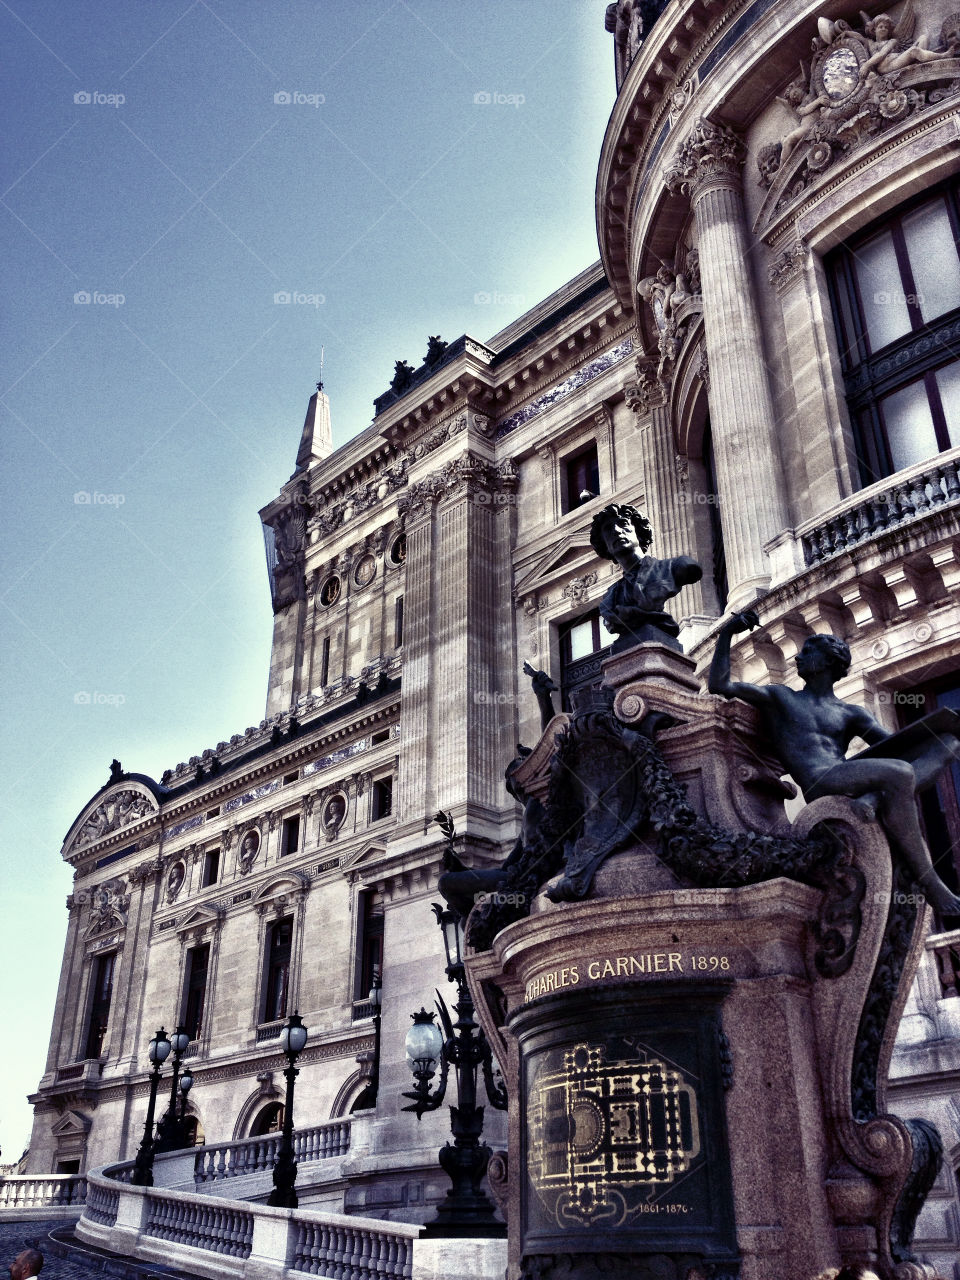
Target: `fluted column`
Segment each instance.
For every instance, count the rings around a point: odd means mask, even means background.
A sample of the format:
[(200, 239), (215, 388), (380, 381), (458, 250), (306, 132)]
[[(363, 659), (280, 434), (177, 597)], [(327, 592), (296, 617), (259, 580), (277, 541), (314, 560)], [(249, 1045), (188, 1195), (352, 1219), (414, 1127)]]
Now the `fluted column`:
[(748, 240), (742, 193), (742, 167), (747, 148), (731, 130), (701, 119), (680, 151), (676, 166), (664, 176), (670, 190), (688, 192), (696, 220), (706, 341), (711, 375), (709, 399), (731, 607), (743, 606), (770, 583), (771, 571), (763, 547), (785, 528), (780, 471), (775, 442), (776, 421), (763, 349), (760, 322), (748, 260)]

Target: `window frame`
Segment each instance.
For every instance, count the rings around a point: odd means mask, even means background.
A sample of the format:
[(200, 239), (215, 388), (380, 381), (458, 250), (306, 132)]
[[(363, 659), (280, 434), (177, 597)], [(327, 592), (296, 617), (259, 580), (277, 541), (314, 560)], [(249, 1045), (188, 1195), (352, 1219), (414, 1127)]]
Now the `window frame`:
[[(294, 918), (291, 913), (276, 918), (269, 923), (264, 941), (263, 962), (263, 983), (258, 1022), (264, 1024), (276, 1022), (286, 1017), (289, 1005), (292, 973), (294, 930)], [(283, 927), (289, 928), (289, 942), (278, 946), (276, 940), (278, 932)], [(272, 1000), (275, 975), (279, 977), (282, 970), (280, 997), (276, 1002)], [(278, 1005), (283, 1007), (279, 1013), (271, 1011)]]
[[(884, 399), (916, 383), (923, 382), (939, 454), (952, 447), (936, 375), (941, 369), (960, 362), (943, 343), (929, 340), (941, 331), (954, 331), (960, 339), (960, 305), (924, 323), (903, 228), (904, 219), (923, 206), (944, 200), (959, 261), (960, 257), (960, 183), (955, 177), (922, 192), (875, 220), (831, 252), (824, 261), (838, 347), (843, 385), (854, 438), (857, 468), (862, 488), (896, 473), (890, 442), (883, 410)], [(854, 266), (857, 250), (883, 232), (890, 232), (904, 300), (911, 326), (909, 332), (874, 350), (870, 338), (859, 280)]]

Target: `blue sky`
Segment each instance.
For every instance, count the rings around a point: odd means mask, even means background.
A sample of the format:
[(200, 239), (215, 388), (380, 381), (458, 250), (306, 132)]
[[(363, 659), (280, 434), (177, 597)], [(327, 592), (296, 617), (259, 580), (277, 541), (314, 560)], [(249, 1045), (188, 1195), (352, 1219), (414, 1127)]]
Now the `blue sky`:
[[(154, 775), (262, 719), (272, 622), (258, 510), (290, 475), (323, 345), (336, 444), (367, 426), (398, 358), (420, 363), (428, 335), (488, 337), (598, 257), (592, 195), (602, 135), (614, 98), (612, 39), (603, 30), (602, 0), (0, 0), (0, 28), (6, 53), (3, 195), (6, 337), (0, 355), (4, 506), (3, 631), (2, 945), (4, 1054), (0, 1133), (4, 1160), (16, 1159), (30, 1134), (26, 1098), (43, 1072), (72, 877), (58, 854), (66, 829), (119, 757), (125, 768)], [(275, 293), (297, 294), (301, 302), (275, 304)]]

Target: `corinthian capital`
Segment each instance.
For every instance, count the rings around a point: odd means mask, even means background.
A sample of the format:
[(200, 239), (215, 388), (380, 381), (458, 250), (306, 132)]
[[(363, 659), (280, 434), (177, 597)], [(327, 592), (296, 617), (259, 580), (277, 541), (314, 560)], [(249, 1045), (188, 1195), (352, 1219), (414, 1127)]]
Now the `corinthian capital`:
[(664, 182), (672, 192), (684, 191), (694, 200), (705, 191), (713, 187), (733, 187), (739, 189), (743, 164), (747, 154), (745, 145), (735, 133), (725, 126), (713, 123), (701, 117), (680, 150), (675, 167), (664, 173)]

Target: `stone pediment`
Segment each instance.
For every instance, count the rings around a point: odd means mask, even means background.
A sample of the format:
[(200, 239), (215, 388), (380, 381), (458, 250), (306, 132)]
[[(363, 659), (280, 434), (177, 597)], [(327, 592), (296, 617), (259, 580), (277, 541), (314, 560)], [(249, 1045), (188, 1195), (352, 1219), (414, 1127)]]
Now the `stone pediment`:
[(132, 778), (127, 778), (110, 787), (92, 799), (75, 821), (66, 838), (63, 849), (63, 857), (80, 854), (115, 833), (128, 827), (133, 828), (159, 814), (159, 803), (147, 785)]
[(70, 1135), (84, 1135), (89, 1132), (92, 1124), (91, 1119), (72, 1109), (66, 1111), (51, 1127), (51, 1133), (58, 1138)]
[(354, 853), (346, 856), (341, 863), (340, 870), (346, 876), (353, 872), (363, 871), (381, 859), (385, 853), (385, 845), (381, 843), (372, 843), (361, 848)]
[(176, 930), (178, 934), (184, 934), (192, 930), (201, 929), (222, 919), (224, 912), (224, 907), (219, 901), (200, 904), (190, 911), (177, 925)]
[(258, 904), (272, 901), (281, 902), (309, 891), (311, 884), (310, 876), (303, 871), (292, 871), (281, 874), (268, 881), (257, 891), (254, 897), (254, 902)]
[(518, 598), (528, 595), (553, 583), (564, 574), (576, 569), (581, 569), (590, 561), (597, 558), (585, 531), (571, 536), (549, 550), (530, 571), (517, 581), (515, 592)]

